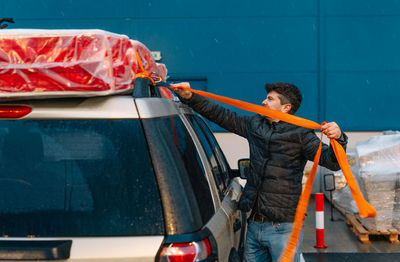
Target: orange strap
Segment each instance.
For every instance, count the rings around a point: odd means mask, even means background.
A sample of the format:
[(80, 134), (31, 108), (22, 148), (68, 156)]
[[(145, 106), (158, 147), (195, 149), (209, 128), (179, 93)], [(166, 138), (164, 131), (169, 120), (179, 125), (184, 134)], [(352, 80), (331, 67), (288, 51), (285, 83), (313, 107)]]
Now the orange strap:
[(140, 57), (137, 50), (135, 49), (134, 49), (138, 62), (139, 67), (141, 71), (141, 72), (136, 74), (136, 78), (137, 77), (145, 78), (151, 80), (152, 84), (155, 85), (157, 85), (156, 84), (152, 76), (154, 74), (150, 73), (147, 73), (144, 68)]
[[(314, 180), (319, 162), (322, 148), (322, 133), (319, 147), (315, 156), (313, 165), (308, 177), (305, 187), (301, 195), (297, 206), (295, 218), (291, 235), (286, 248), (279, 261), (285, 262), (292, 261), (295, 253), (310, 197)], [(321, 129), (321, 125), (315, 122), (292, 115), (267, 108), (262, 106), (249, 103), (217, 95), (202, 91), (189, 88), (183, 88), (192, 92), (228, 105), (230, 105), (244, 110), (256, 113), (286, 122), (296, 125), (312, 129)], [(330, 142), (333, 148), (336, 157), (346, 179), (353, 197), (357, 205), (361, 217), (376, 217), (376, 211), (364, 198), (351, 172), (344, 149), (335, 139), (331, 139)]]

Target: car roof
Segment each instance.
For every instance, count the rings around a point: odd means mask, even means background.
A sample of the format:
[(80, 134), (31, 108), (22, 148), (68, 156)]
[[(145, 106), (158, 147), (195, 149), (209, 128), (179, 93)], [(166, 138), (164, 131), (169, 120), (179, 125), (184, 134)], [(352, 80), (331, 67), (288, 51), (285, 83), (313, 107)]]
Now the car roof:
[(1, 102), (0, 105), (26, 105), (32, 108), (32, 112), (22, 118), (24, 119), (126, 119), (149, 118), (166, 116), (179, 114), (179, 103), (173, 101), (168, 99), (155, 97), (139, 98), (134, 98), (130, 95), (116, 95), (112, 96), (96, 97), (85, 98), (39, 99), (35, 100), (13, 101)]

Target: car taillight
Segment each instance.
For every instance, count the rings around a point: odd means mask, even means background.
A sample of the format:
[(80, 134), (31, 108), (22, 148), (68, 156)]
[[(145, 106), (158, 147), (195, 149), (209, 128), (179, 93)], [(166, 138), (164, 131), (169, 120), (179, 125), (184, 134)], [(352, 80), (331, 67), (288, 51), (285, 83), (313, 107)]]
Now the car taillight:
[(5, 119), (3, 118), (12, 119), (17, 119), (25, 116), (29, 114), (32, 110), (32, 108), (28, 106), (22, 105), (0, 105), (0, 119)]
[(160, 254), (160, 262), (186, 262), (201, 261), (206, 259), (211, 256), (211, 248), (209, 240), (207, 238), (201, 241), (185, 243), (174, 243), (166, 244), (163, 248)]

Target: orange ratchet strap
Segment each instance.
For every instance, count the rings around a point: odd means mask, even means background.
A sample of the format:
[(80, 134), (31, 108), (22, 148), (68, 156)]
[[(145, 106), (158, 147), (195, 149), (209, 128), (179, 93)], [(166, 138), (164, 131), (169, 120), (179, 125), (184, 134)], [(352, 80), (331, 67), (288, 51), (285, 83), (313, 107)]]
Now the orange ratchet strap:
[[(280, 258), (280, 262), (287, 262), (293, 260), (306, 212), (312, 189), (312, 187), (316, 173), (320, 158), (322, 145), (322, 133), (321, 135), (321, 141), (314, 159), (314, 163), (310, 172), (304, 189), (301, 195), (297, 206), (295, 218), (291, 235), (289, 239), (288, 244), (284, 252)], [(181, 88), (222, 103), (236, 107), (244, 110), (256, 113), (306, 128), (315, 129), (321, 129), (321, 125), (315, 122), (309, 120), (285, 113), (267, 108), (263, 106), (253, 104), (234, 99), (233, 99), (194, 89), (181, 87)], [(341, 145), (334, 139), (329, 139), (336, 157), (349, 186), (352, 196), (356, 203), (361, 217), (376, 217), (376, 211), (364, 198), (351, 172), (347, 159), (345, 151)]]
[(135, 49), (134, 49), (138, 62), (138, 64), (141, 70), (141, 72), (136, 74), (136, 77), (140, 77), (142, 78), (149, 79), (152, 83), (153, 85), (157, 85), (156, 84), (152, 76), (154, 75), (151, 73), (147, 73), (144, 68), (142, 64), (142, 62), (137, 50)]

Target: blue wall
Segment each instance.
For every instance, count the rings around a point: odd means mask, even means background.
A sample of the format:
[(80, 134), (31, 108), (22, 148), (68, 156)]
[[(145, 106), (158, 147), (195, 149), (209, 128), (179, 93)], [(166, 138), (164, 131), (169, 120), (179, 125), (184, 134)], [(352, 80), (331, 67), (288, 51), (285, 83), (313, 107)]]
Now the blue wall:
[[(17, 22), (8, 28), (72, 28), (76, 29), (97, 28), (127, 35), (142, 42), (154, 51), (161, 51), (162, 62), (166, 64), (173, 79), (195, 79), (195, 86), (211, 92), (255, 103), (261, 103), (265, 96), (264, 87), (265, 82), (285, 81), (296, 84), (303, 91), (304, 101), (297, 115), (319, 122), (336, 120), (345, 131), (377, 131), (400, 128), (398, 100), (400, 93), (400, 1), (394, 0), (381, 1), (371, 0), (262, 0), (246, 2), (236, 0), (226, 1), (210, 0), (176, 1), (148, 0), (139, 1), (129, 0), (98, 1), (82, 0), (66, 0), (62, 1), (44, 0), (0, 0), (0, 17), (13, 17)], [(218, 127), (213, 126), (215, 131), (222, 131)]]

